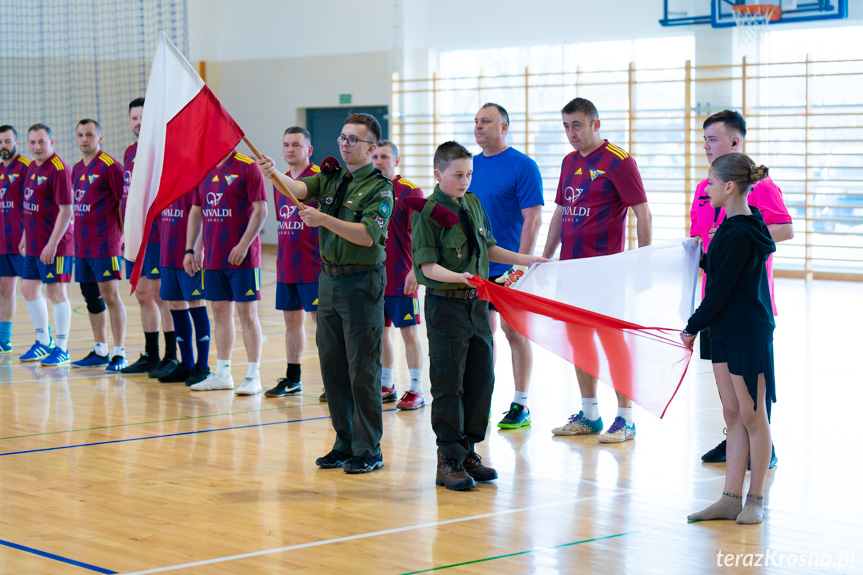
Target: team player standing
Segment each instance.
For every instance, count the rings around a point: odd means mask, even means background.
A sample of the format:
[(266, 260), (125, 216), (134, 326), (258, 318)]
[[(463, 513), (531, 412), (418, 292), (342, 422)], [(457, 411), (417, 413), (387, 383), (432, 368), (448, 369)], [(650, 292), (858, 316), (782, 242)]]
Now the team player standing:
[(18, 133), (12, 125), (2, 125), (0, 129), (0, 203), (0, 230), (3, 234), (0, 240), (0, 294), (0, 354), (12, 353), (11, 334), (17, 299), (15, 293), (18, 277), (22, 276), (23, 264), (23, 257), (20, 252), (20, 246), (23, 233), (23, 221), (22, 204), (24, 196), (23, 190), (30, 161), (18, 153)]

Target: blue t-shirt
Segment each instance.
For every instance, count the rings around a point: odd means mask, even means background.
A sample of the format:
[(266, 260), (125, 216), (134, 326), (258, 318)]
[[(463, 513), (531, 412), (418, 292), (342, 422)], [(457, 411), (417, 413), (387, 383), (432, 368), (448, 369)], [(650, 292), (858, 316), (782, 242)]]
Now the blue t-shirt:
[[(478, 196), (486, 211), (498, 245), (513, 252), (518, 252), (524, 219), (520, 210), (544, 204), (541, 174), (535, 160), (509, 146), (505, 151), (490, 157), (479, 154), (474, 157), (473, 174), (470, 191)], [(490, 263), (490, 276), (496, 276), (504, 273), (511, 267), (506, 264)]]

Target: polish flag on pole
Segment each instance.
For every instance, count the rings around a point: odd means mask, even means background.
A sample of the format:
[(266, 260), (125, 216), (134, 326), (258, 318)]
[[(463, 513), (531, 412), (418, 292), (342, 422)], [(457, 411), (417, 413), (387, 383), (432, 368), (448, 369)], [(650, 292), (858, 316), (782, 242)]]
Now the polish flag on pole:
[(165, 208), (194, 189), (209, 172), (237, 146), (244, 134), (196, 72), (163, 31), (159, 32), (158, 44), (149, 77), (134, 169), (128, 197), (125, 221), (125, 258), (135, 262), (130, 282), (134, 290), (140, 276), (149, 231), (154, 221)]
[(479, 297), (492, 303), (508, 323), (527, 338), (596, 377), (656, 416), (663, 417), (685, 375), (692, 353), (680, 340), (679, 333), (694, 309), (700, 249), (693, 239), (650, 246), (613, 255), (534, 265), (511, 289), (479, 278), (471, 280), (478, 289)]

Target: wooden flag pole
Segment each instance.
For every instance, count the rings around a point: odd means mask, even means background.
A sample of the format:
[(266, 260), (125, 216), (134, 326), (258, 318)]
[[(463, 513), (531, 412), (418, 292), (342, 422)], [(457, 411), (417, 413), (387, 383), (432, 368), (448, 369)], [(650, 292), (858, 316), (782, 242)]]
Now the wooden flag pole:
[[(280, 179), (273, 176), (272, 180), (275, 186), (295, 204), (298, 209), (302, 210), (307, 207), (297, 199), (294, 195)], [(249, 139), (244, 135), (242, 139), (243, 141), (249, 148), (257, 159), (262, 159), (262, 155)]]

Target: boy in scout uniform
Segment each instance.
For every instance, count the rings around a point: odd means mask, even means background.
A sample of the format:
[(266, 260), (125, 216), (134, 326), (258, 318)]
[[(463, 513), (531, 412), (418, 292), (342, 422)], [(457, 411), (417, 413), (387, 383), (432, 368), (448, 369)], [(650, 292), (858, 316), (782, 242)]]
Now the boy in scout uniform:
[(412, 215), (413, 242), (412, 247), (417, 282), (426, 286), (425, 309), (429, 347), (433, 429), (437, 437), (438, 457), (436, 484), (451, 490), (471, 489), (477, 481), (489, 481), (497, 478), (496, 470), (483, 465), (473, 447), (485, 437), (494, 382), (493, 361), (493, 343), (489, 320), (488, 303), (477, 298), (477, 292), (468, 282), (474, 275), (488, 278), (489, 260), (512, 265), (528, 265), (549, 260), (541, 257), (515, 253), (496, 246), (485, 212), (478, 198), (468, 191), (472, 174), (472, 154), (457, 142), (447, 142), (438, 147), (434, 157), (434, 175), (438, 184), (422, 209)]
[(317, 342), (322, 375), (333, 427), (337, 435), (333, 449), (315, 462), (321, 468), (343, 468), (348, 473), (365, 473), (384, 467), (379, 443), (382, 433), (382, 411), (380, 391), (382, 338), (384, 322), (385, 256), (385, 233), (394, 205), (392, 184), (372, 164), (372, 155), (381, 136), (380, 125), (372, 115), (352, 114), (346, 119), (338, 141), (344, 167), (330, 157), (321, 162), (321, 171), (313, 176), (293, 180), (276, 171), (272, 160), (265, 156), (257, 163), (268, 178), (277, 178), (300, 200), (318, 200), (320, 208), (306, 207), (298, 212), (305, 226), (320, 227), (319, 241), (322, 272), (319, 279)]

